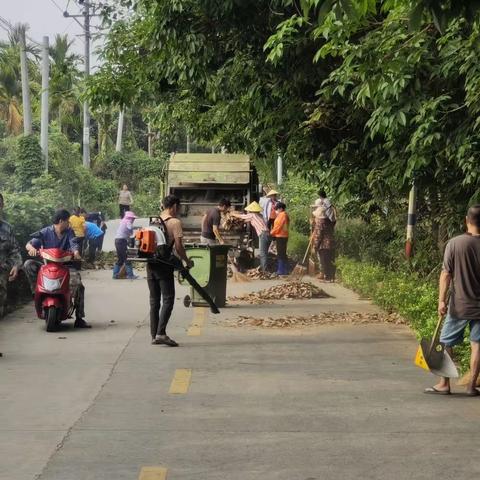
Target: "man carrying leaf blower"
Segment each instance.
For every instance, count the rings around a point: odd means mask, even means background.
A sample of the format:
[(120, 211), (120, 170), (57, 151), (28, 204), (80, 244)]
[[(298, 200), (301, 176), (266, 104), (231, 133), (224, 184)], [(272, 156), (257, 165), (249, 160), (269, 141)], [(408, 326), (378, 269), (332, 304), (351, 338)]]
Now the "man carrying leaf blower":
[[(476, 387), (477, 379), (480, 372), (480, 205), (476, 205), (469, 208), (466, 218), (467, 232), (452, 239), (448, 243), (445, 250), (443, 266), (440, 278), (438, 312), (440, 316), (447, 314), (440, 336), (440, 341), (451, 355), (453, 347), (463, 342), (465, 327), (470, 326), (471, 358), (470, 366), (471, 376), (466, 392), (468, 396), (479, 396), (480, 392)], [(446, 395), (450, 394), (450, 378), (442, 377), (440, 381), (432, 387), (426, 389), (424, 393)], [(447, 293), (451, 289), (449, 305), (447, 307)]]
[[(152, 344), (157, 345), (166, 345), (175, 347), (179, 345), (166, 334), (166, 328), (174, 306), (175, 296), (174, 263), (179, 259), (186, 263), (187, 269), (194, 265), (187, 257), (183, 243), (183, 232), (181, 222), (177, 217), (180, 204), (179, 198), (173, 195), (168, 195), (163, 201), (163, 210), (158, 218), (159, 222), (158, 227), (165, 237), (165, 245), (161, 247), (161, 251), (156, 251), (157, 261), (147, 261), (147, 278), (150, 295), (150, 321)], [(177, 258), (172, 254), (175, 252)], [(157, 260), (163, 260), (163, 263)]]

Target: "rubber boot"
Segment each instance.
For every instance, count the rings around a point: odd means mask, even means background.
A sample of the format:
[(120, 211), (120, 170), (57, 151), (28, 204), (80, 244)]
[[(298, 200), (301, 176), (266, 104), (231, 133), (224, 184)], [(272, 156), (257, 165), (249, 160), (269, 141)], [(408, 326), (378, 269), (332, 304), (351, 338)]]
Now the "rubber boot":
[(133, 268), (131, 264), (132, 263), (126, 262), (125, 265), (127, 279), (135, 280), (135, 279), (139, 278), (138, 276), (134, 274)]
[(120, 271), (120, 267), (119, 265), (115, 263), (113, 269), (113, 273), (112, 278), (114, 279), (118, 279), (118, 274)]

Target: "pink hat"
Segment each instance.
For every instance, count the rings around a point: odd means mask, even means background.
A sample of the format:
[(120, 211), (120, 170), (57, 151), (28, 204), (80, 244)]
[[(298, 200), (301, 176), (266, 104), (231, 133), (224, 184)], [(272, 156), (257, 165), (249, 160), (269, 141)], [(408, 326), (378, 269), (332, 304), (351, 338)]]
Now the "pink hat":
[(128, 218), (134, 219), (138, 218), (134, 213), (133, 211), (126, 211), (124, 215), (124, 219), (130, 219)]

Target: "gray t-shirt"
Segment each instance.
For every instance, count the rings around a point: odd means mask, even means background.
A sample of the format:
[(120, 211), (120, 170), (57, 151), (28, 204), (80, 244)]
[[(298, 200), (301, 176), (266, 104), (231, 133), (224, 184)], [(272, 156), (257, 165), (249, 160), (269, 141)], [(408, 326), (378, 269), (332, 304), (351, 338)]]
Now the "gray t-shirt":
[(446, 247), (443, 264), (443, 270), (452, 276), (452, 282), (451, 295), (449, 307), (449, 313), (454, 317), (459, 319), (480, 320), (480, 236), (473, 236), (470, 234), (466, 233), (450, 240)]

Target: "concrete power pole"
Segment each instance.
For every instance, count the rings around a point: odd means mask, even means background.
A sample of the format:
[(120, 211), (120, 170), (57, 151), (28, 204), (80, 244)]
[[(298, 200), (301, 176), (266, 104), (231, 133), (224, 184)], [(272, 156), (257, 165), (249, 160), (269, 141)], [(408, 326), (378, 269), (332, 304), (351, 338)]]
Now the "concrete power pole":
[[(83, 106), (83, 166), (86, 168), (90, 168), (90, 114), (88, 101), (85, 99)], [(85, 7), (84, 14), (84, 33), (85, 41), (84, 43), (85, 47), (84, 56), (85, 78), (86, 80), (90, 75), (90, 42), (91, 38), (90, 31), (90, 3), (86, 0), (84, 3)]]
[(123, 130), (124, 128), (124, 109), (122, 108), (119, 113), (118, 125), (117, 129), (116, 148), (117, 153), (122, 151)]
[(44, 35), (42, 46), (42, 64), (41, 62), (42, 75), (41, 110), (41, 137), (40, 139), (41, 147), (45, 162), (45, 169), (47, 173), (49, 167), (48, 154), (48, 140), (49, 118), (49, 37)]
[[(84, 53), (84, 74), (86, 80), (90, 75), (90, 44), (91, 40), (90, 23), (91, 17), (99, 16), (95, 14), (95, 6), (88, 0), (77, 0), (77, 4), (85, 6), (81, 15), (73, 15), (66, 11), (63, 13), (63, 17), (75, 19), (84, 30), (84, 42), (85, 46)], [(83, 105), (83, 166), (90, 169), (90, 116), (89, 105), (86, 100)], [(76, 18), (82, 17), (84, 21), (83, 26)], [(93, 13), (90, 11), (93, 7)]]
[(32, 118), (30, 98), (30, 92), (27, 60), (26, 49), (25, 30), (22, 29), (20, 37), (20, 50), (21, 70), (22, 92), (23, 113), (24, 133), (25, 136), (32, 134)]
[(280, 185), (282, 184), (283, 178), (283, 159), (280, 153), (278, 153), (277, 160), (277, 184)]

